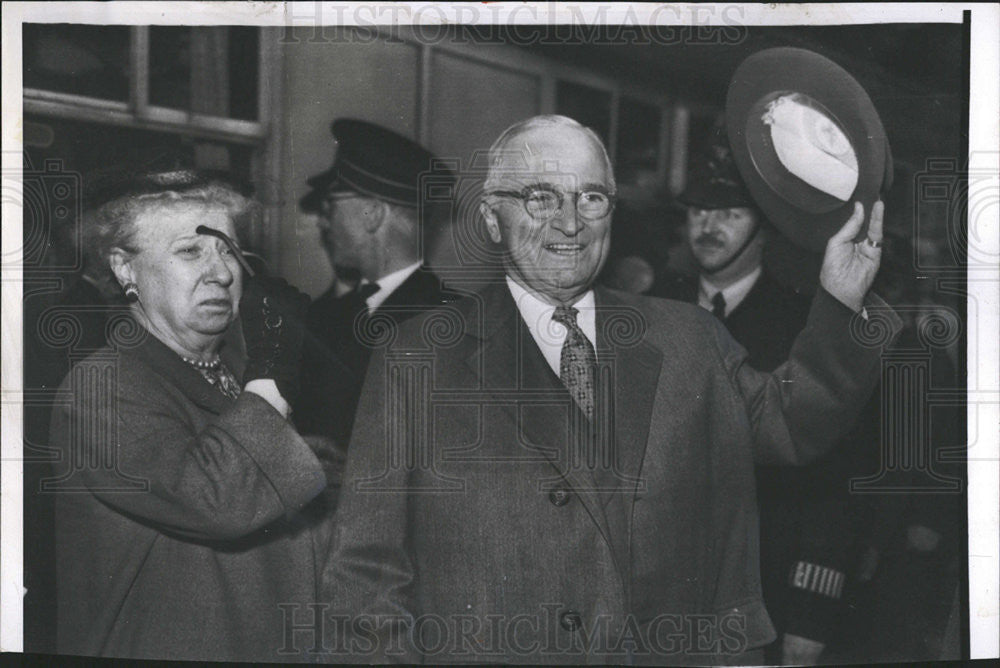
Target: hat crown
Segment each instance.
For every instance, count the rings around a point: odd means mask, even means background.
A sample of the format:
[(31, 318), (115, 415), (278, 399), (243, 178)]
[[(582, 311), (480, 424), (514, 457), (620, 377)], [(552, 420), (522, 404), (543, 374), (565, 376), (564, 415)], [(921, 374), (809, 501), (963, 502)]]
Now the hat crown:
[(436, 177), (451, 178), (451, 173), (439, 165), (431, 152), (413, 140), (389, 129), (370, 122), (351, 118), (342, 118), (334, 121), (330, 127), (337, 144), (333, 165), (328, 171), (310, 178), (307, 183), (314, 189), (299, 202), (305, 210), (318, 210), (320, 201), (331, 191), (352, 191), (403, 206), (418, 206), (421, 200), (421, 181), (424, 176), (432, 174)]

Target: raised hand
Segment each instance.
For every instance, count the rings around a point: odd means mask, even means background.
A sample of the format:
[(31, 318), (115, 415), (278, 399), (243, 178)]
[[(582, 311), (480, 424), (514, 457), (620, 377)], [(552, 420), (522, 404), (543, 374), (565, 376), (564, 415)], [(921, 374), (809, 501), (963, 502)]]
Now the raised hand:
[(842, 228), (828, 241), (820, 274), (820, 283), (824, 289), (844, 304), (856, 312), (862, 309), (864, 297), (871, 287), (880, 264), (882, 252), (884, 204), (880, 200), (873, 205), (867, 232), (867, 238), (858, 243), (852, 242), (862, 226), (864, 218), (864, 206), (859, 202), (855, 203), (854, 212)]

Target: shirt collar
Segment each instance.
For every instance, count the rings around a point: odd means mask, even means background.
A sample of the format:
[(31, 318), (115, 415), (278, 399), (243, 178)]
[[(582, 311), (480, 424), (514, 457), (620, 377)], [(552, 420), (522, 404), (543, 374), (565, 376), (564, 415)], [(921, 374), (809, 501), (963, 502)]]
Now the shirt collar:
[(702, 274), (699, 278), (699, 305), (712, 311), (712, 298), (721, 290), (725, 303), (725, 315), (729, 315), (746, 297), (762, 273), (762, 268), (758, 265), (753, 271), (735, 282), (721, 289), (711, 284)]
[[(559, 375), (561, 349), (566, 336), (566, 328), (560, 324), (551, 320), (556, 307), (540, 299), (513, 280), (510, 276), (506, 276), (507, 284), (520, 314), (546, 360), (557, 376)], [(596, 302), (593, 290), (589, 290), (571, 305), (578, 310), (577, 323), (596, 350)]]
[[(550, 318), (556, 307), (542, 300), (513, 280), (510, 276), (505, 276), (507, 284), (518, 307), (530, 329), (543, 317)], [(589, 311), (592, 315), (596, 304), (593, 290), (589, 290), (571, 305), (580, 312), (579, 318), (584, 317), (585, 311)]]
[[(414, 263), (380, 278), (376, 281), (380, 289), (367, 298), (366, 303), (369, 310), (375, 310), (401, 285), (414, 273), (421, 267), (421, 260)], [(363, 279), (362, 284), (370, 283), (371, 282)]]

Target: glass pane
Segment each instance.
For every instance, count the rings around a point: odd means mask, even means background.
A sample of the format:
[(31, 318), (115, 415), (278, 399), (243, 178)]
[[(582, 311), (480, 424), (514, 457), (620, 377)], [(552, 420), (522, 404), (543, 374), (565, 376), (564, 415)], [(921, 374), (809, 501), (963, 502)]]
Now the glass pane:
[(149, 33), (150, 50), (149, 55), (149, 104), (184, 110), (190, 109), (191, 87), (191, 27), (151, 26)]
[(252, 120), (258, 120), (258, 75), (259, 29), (252, 27), (191, 27), (151, 26), (150, 31), (150, 56), (149, 60), (150, 104), (216, 116)]
[(110, 100), (128, 101), (129, 50), (129, 28), (125, 26), (100, 26), (53, 24), (23, 24), (23, 82), (25, 87), (81, 95)]
[(237, 119), (257, 121), (259, 117), (258, 104), (259, 59), (259, 40), (260, 30), (255, 27), (231, 27), (229, 31), (229, 76), (230, 116)]
[(41, 172), (47, 164), (59, 169), (60, 173), (70, 174), (81, 180), (80, 190), (86, 195), (90, 175), (109, 170), (163, 170), (195, 168), (199, 169), (227, 171), (236, 179), (247, 182), (253, 182), (255, 146), (193, 138), (181, 134), (119, 127), (95, 123), (26, 115), (24, 120), (43, 130), (47, 140), (43, 145), (25, 145), (25, 153), (35, 172)]
[(720, 127), (724, 129), (724, 118), (712, 114), (699, 113), (691, 115), (689, 120), (688, 139), (687, 164), (685, 183), (693, 170), (698, 169), (700, 165), (704, 165), (709, 158), (709, 150), (717, 136)]
[(651, 173), (656, 174), (660, 141), (660, 111), (658, 107), (623, 96), (620, 103), (619, 116), (616, 171), (619, 182), (638, 182)]
[(570, 117), (595, 131), (607, 146), (609, 138), (611, 105), (612, 93), (580, 84), (561, 81), (557, 81), (557, 88), (556, 113)]

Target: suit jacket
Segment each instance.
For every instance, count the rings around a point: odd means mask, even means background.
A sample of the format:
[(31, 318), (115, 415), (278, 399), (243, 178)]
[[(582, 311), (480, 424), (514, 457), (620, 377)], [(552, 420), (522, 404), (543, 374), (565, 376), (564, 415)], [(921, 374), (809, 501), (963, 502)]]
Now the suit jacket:
[(398, 323), (440, 305), (447, 297), (434, 273), (421, 267), (390, 294), (374, 313), (355, 323), (362, 308), (354, 293), (337, 298), (332, 288), (314, 301), (309, 308), (307, 319), (308, 336), (304, 347), (300, 396), (294, 408), (293, 417), (300, 433), (332, 437), (341, 447), (346, 448), (354, 421), (355, 412), (373, 346), (390, 323)]
[(775, 636), (760, 596), (753, 461), (801, 462), (819, 455), (858, 408), (857, 396), (877, 380), (879, 349), (860, 346), (848, 332), (853, 314), (825, 292), (816, 297), (809, 325), (796, 345), (793, 362), (769, 376), (745, 365), (746, 355), (714, 317), (696, 306), (600, 289), (596, 291), (599, 375), (595, 430), (581, 424), (579, 412), (534, 343), (504, 283), (402, 325), (392, 344), (373, 358), (361, 402), (334, 532), (334, 549), (324, 574), (324, 592), (336, 611), (358, 621), (341, 645), (331, 642), (333, 660), (406, 659), (554, 662), (625, 661), (719, 663), (767, 643)]
[(64, 383), (53, 416), (50, 441), (61, 450), (60, 475), (43, 490), (56, 497), (56, 526), (58, 611), (57, 648), (60, 653), (138, 658), (239, 661), (293, 659), (281, 655), (286, 611), (278, 605), (303, 610), (316, 599), (318, 567), (313, 529), (297, 512), (326, 486), (318, 459), (289, 423), (261, 397), (245, 391), (234, 401), (224, 396), (172, 351), (132, 321), (131, 339), (118, 347), (106, 347), (75, 366)]

